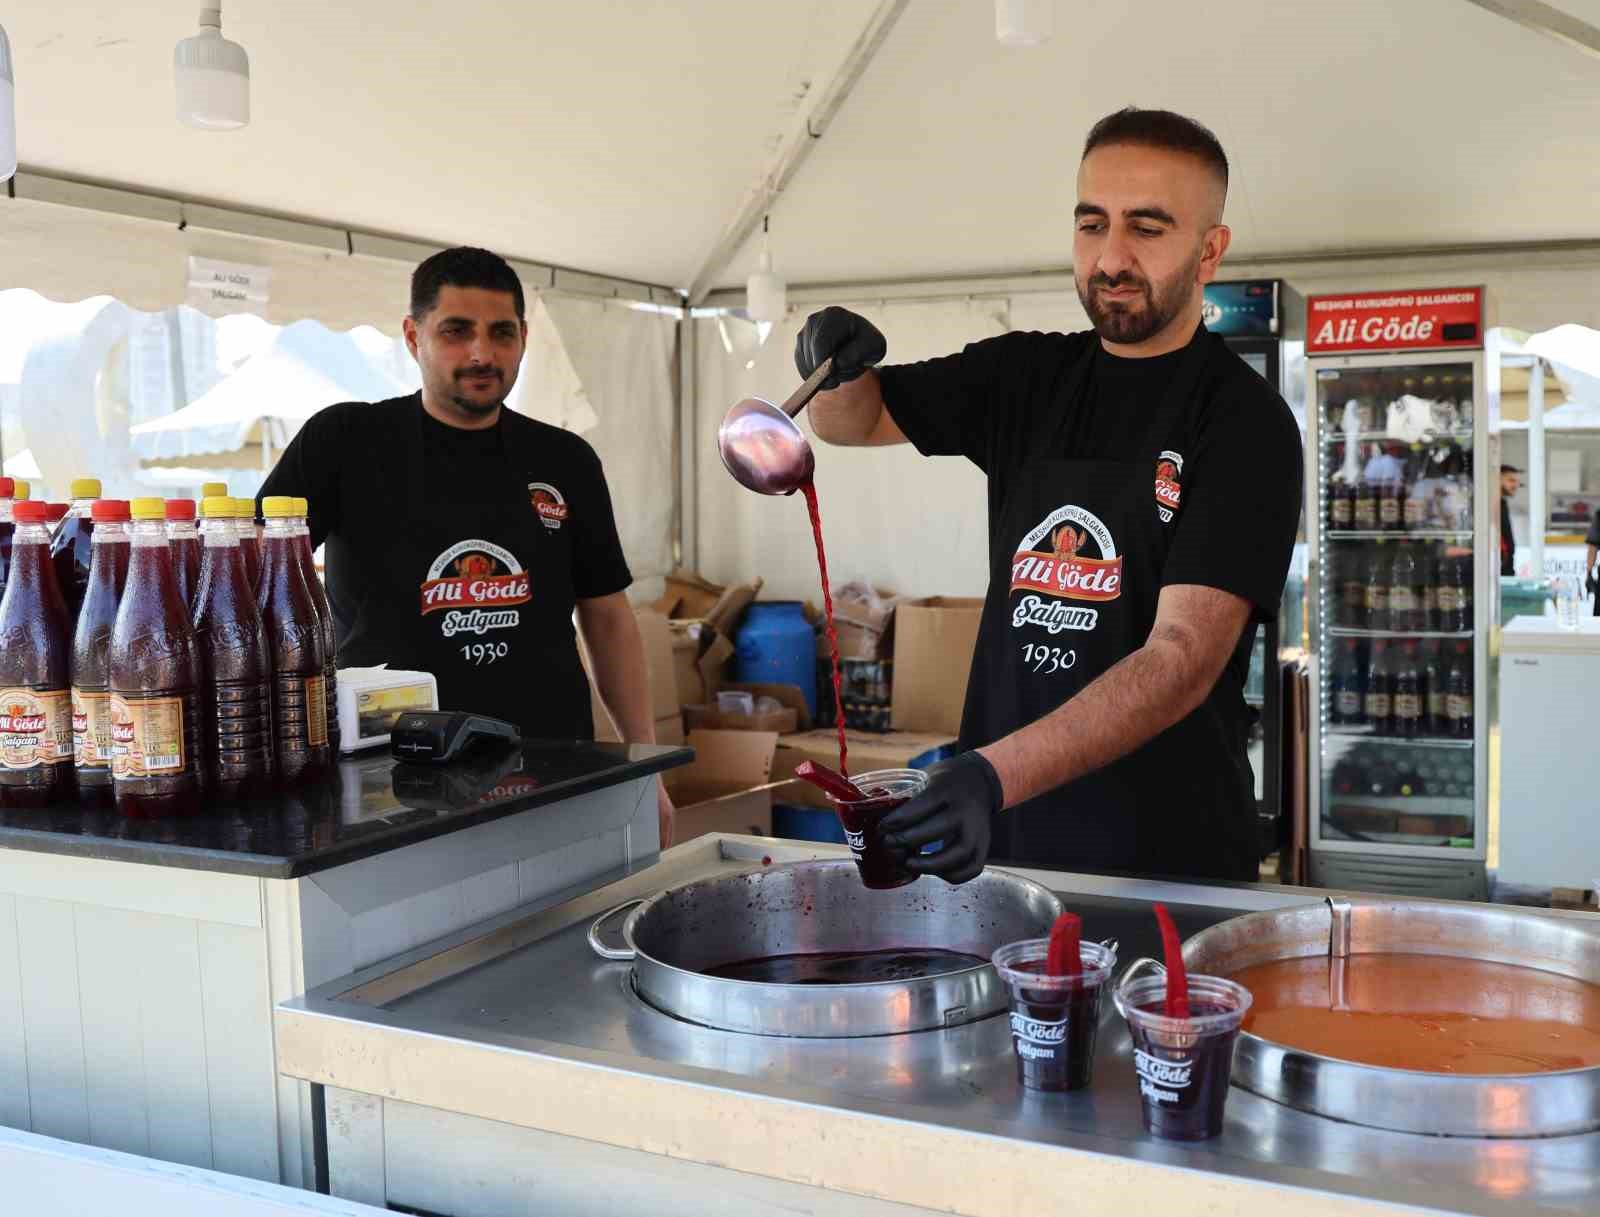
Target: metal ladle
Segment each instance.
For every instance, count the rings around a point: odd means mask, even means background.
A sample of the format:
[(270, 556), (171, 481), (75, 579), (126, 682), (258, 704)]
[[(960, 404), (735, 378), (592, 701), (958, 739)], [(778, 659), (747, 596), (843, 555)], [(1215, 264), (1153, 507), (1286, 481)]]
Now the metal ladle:
[(718, 431), (718, 449), (725, 468), (743, 486), (760, 494), (790, 495), (813, 476), (815, 464), (811, 445), (793, 419), (809, 402), (832, 371), (832, 358), (824, 359), (795, 392), (779, 407), (762, 398), (745, 398), (729, 410)]

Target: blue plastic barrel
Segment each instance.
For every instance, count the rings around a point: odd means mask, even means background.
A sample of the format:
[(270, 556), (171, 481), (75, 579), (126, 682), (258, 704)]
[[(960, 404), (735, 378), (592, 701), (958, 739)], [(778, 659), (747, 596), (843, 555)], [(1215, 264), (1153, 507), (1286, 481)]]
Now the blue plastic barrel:
[(794, 685), (800, 687), (812, 717), (817, 711), (815, 631), (805, 617), (800, 602), (756, 602), (749, 606), (736, 640), (736, 680), (740, 683), (770, 683)]

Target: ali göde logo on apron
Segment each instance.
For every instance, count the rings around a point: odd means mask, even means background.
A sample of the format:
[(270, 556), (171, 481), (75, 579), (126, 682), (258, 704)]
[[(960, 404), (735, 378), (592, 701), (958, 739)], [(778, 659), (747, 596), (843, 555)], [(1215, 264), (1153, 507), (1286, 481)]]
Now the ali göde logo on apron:
[(1181, 480), (1183, 465), (1183, 455), (1171, 450), (1163, 450), (1157, 458), (1155, 476), (1155, 496), (1159, 518), (1163, 524), (1171, 523), (1180, 504), (1181, 498)]
[(520, 623), (520, 611), (513, 607), (531, 600), (530, 577), (510, 551), (484, 539), (466, 539), (453, 545), (435, 558), (421, 587), (421, 614), (445, 613), (439, 624), (445, 638), (463, 634), (483, 635), (491, 630), (514, 628)]
[(531, 482), (527, 487), (531, 503), (540, 521), (546, 529), (558, 532), (569, 515), (569, 507), (558, 489), (549, 483), (539, 482)]
[[(1121, 595), (1123, 559), (1118, 554), (1110, 529), (1092, 513), (1076, 505), (1065, 505), (1054, 510), (1022, 539), (1012, 563), (1011, 593), (1023, 593), (1013, 606), (1012, 627), (1040, 626), (1053, 635), (1065, 630), (1092, 631), (1099, 623), (1099, 610), (1091, 605), (1115, 600)], [(1098, 548), (1099, 558), (1083, 556), (1081, 551), (1092, 542)], [(1078, 600), (1089, 604), (1070, 604)]]

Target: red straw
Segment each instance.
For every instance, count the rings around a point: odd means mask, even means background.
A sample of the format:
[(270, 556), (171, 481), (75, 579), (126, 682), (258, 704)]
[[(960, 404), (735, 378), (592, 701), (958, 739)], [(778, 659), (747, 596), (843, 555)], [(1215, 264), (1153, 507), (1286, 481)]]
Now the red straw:
[(864, 795), (853, 782), (827, 766), (806, 759), (795, 768), (795, 776), (812, 784), (837, 799), (843, 801), (858, 801), (864, 799)]
[(1166, 968), (1166, 982), (1165, 1013), (1167, 1017), (1187, 1019), (1191, 1016), (1187, 991), (1187, 977), (1182, 955), (1181, 944), (1176, 927), (1164, 905), (1158, 903), (1153, 906), (1161, 935)]
[(1080, 947), (1082, 931), (1082, 921), (1079, 915), (1069, 912), (1063, 912), (1054, 923), (1049, 940), (1046, 973), (1052, 976), (1073, 976), (1081, 974), (1083, 970)]

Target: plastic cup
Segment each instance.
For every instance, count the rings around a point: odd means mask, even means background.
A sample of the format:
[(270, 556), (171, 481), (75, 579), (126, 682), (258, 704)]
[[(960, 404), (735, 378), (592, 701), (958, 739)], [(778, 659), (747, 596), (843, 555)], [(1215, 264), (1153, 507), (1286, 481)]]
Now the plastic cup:
[(865, 797), (859, 800), (843, 800), (828, 796), (841, 823), (864, 885), (870, 889), (883, 890), (895, 888), (914, 882), (919, 876), (906, 868), (904, 851), (885, 846), (879, 824), (883, 816), (923, 791), (927, 784), (927, 773), (917, 770), (895, 769), (876, 771), (854, 776), (852, 780)]
[(1026, 1090), (1065, 1091), (1087, 1087), (1091, 1080), (1102, 994), (1116, 965), (1116, 944), (1081, 943), (1080, 953), (1084, 971), (1071, 977), (1045, 975), (1049, 939), (1041, 938), (1010, 943), (996, 950), (991, 958), (998, 974), (1007, 984), (1010, 997), (1010, 1025), (1019, 1082)]
[(1112, 996), (1129, 1027), (1140, 1094), (1144, 1128), (1153, 1135), (1167, 1140), (1196, 1141), (1216, 1136), (1222, 1129), (1236, 1035), (1253, 998), (1247, 988), (1224, 978), (1199, 975), (1188, 976), (1189, 1018), (1172, 1018), (1165, 1015), (1165, 969), (1156, 960), (1140, 959), (1128, 971)]

